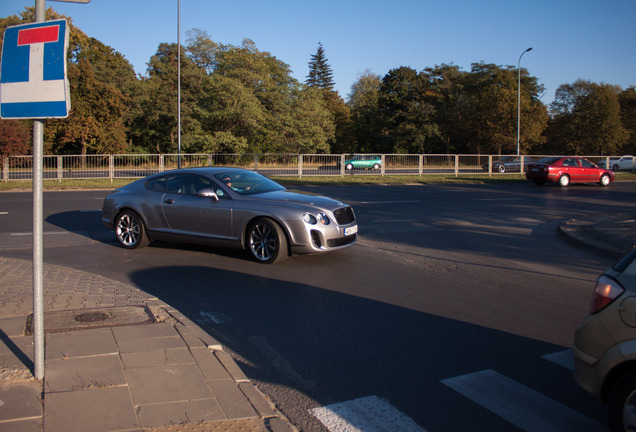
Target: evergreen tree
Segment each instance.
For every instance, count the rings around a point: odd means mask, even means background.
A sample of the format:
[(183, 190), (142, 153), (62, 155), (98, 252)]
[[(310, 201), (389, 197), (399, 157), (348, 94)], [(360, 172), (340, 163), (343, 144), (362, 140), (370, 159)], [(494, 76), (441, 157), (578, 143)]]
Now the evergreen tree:
[(332, 90), (334, 86), (333, 75), (331, 68), (325, 56), (324, 49), (321, 43), (319, 42), (316, 54), (312, 55), (309, 64), (309, 74), (305, 82), (309, 87), (317, 87), (326, 90)]

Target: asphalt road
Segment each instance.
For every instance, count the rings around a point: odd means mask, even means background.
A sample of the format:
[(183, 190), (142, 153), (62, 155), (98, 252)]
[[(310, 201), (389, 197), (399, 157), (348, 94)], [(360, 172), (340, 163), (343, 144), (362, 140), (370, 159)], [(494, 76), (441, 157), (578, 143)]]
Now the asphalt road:
[[(636, 183), (615, 183), (607, 188), (595, 186), (537, 187), (530, 183), (489, 185), (359, 186), (302, 187), (307, 191), (337, 198), (353, 205), (360, 224), (359, 244), (340, 253), (296, 257), (270, 267), (248, 261), (240, 252), (203, 247), (162, 243), (131, 252), (116, 246), (113, 235), (99, 223), (99, 211), (105, 192), (45, 192), (44, 261), (89, 271), (132, 284), (178, 308), (223, 343), (243, 369), (301, 430), (328, 430), (310, 410), (330, 405), (332, 412), (354, 412), (359, 405), (385, 403), (407, 419), (403, 430), (449, 431), (532, 430), (604, 430), (604, 410), (578, 388), (571, 377), (569, 349), (576, 326), (587, 313), (595, 277), (612, 263), (600, 254), (568, 243), (556, 230), (561, 222), (570, 218), (602, 212), (633, 211), (636, 206)], [(30, 259), (31, 194), (3, 192), (0, 196), (0, 255)]]

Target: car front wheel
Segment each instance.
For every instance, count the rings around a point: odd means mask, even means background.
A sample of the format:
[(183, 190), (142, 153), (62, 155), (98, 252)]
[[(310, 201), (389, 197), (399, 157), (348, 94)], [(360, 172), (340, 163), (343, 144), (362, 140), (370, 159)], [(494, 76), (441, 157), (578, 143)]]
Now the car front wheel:
[(563, 187), (565, 187), (569, 185), (570, 183), (570, 179), (568, 175), (564, 174), (558, 179), (558, 186)]
[(607, 406), (611, 431), (627, 431), (636, 430), (636, 371), (632, 370), (621, 377), (614, 386), (611, 391)]
[(149, 241), (143, 222), (139, 215), (133, 211), (129, 210), (125, 210), (116, 217), (115, 224), (115, 229), (116, 237), (121, 246), (128, 249), (132, 249), (141, 248), (147, 245)]
[(376, 163), (376, 164), (373, 165), (373, 169), (375, 170), (379, 170), (380, 169), (380, 165)]
[(348, 170), (352, 170), (353, 168), (353, 164), (350, 163), (346, 165), (346, 169)]
[(261, 263), (268, 264), (280, 261), (286, 258), (288, 254), (287, 245), (287, 240), (285, 234), (280, 226), (272, 220), (265, 218), (259, 218), (250, 225), (247, 235), (247, 248), (252, 258)]
[(608, 186), (610, 183), (610, 176), (607, 174), (603, 174), (600, 178), (599, 182), (600, 186)]
[(506, 167), (503, 165), (499, 165), (498, 167), (498, 171), (501, 173), (505, 173), (506, 171)]

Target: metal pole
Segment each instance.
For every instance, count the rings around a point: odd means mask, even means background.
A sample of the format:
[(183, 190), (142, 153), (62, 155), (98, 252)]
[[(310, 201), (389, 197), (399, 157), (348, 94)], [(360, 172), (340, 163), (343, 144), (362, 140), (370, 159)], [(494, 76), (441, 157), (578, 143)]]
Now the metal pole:
[(178, 63), (178, 168), (181, 168), (181, 57), (180, 50), (181, 52), (180, 33), (180, 0), (178, 0), (178, 12), (177, 27), (178, 53), (177, 57)]
[[(43, 311), (43, 129), (43, 120), (34, 120), (33, 127), (33, 161), (32, 165), (33, 175), (33, 311), (32, 326), (34, 338), (34, 378), (41, 381), (44, 377), (44, 334)], [(35, 0), (35, 16), (36, 22), (45, 22), (45, 0)]]
[(521, 57), (527, 52), (531, 51), (534, 48), (530, 47), (521, 53), (521, 54), (518, 61), (518, 99), (517, 132), (517, 157), (520, 153), (520, 65)]

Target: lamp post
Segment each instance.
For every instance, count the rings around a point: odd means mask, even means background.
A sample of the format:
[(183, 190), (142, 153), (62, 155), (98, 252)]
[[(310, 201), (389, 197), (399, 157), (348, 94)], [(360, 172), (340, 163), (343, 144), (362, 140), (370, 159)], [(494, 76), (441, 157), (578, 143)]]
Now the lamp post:
[(181, 48), (180, 33), (181, 18), (180, 17), (180, 0), (178, 0), (177, 3), (178, 10), (177, 13), (177, 39), (178, 45), (177, 47), (178, 51), (177, 55), (178, 71), (178, 87), (177, 91), (178, 105), (178, 151), (177, 168), (181, 169), (181, 56), (180, 52)]
[(532, 47), (531, 47), (523, 51), (519, 57), (518, 64), (518, 98), (517, 133), (517, 156), (519, 156), (520, 152), (520, 62), (523, 55), (533, 49)]

